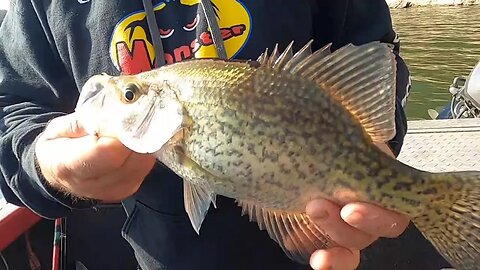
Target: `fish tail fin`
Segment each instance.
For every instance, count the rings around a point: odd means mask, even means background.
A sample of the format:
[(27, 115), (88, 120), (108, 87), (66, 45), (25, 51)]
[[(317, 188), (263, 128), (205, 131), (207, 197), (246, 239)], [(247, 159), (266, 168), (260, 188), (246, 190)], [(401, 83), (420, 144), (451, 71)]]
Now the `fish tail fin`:
[(443, 187), (441, 191), (437, 193), (431, 203), (421, 215), (414, 218), (413, 221), (418, 228), (424, 235), (451, 264), (458, 270), (462, 269), (467, 270), (480, 269), (480, 172), (455, 172), (449, 173), (433, 174), (434, 182), (437, 187)]

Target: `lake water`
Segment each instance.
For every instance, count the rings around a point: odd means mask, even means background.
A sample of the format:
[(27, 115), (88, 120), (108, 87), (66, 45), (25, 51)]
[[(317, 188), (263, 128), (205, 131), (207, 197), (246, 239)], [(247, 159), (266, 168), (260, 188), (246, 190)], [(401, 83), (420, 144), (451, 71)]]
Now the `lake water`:
[(428, 119), (427, 109), (442, 106), (452, 98), (448, 90), (455, 76), (463, 75), (467, 76), (475, 65), (480, 59), (480, 6), (472, 6), (468, 7), (425, 7), (402, 9), (391, 9), (392, 17), (395, 29), (400, 36), (402, 56), (410, 67), (413, 83), (406, 110), (410, 120), (419, 118)]

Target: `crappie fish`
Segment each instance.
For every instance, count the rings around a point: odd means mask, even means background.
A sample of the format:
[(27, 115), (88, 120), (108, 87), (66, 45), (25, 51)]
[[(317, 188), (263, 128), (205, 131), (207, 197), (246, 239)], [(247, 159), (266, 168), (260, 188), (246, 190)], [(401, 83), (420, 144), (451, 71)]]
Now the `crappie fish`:
[(236, 199), (247, 214), (279, 244), (290, 259), (307, 264), (314, 250), (336, 246), (335, 242), (305, 214), (306, 203), (316, 198), (325, 198), (342, 205), (351, 202), (368, 202), (408, 215), (425, 236), (450, 263), (459, 269), (480, 269), (480, 172), (430, 173), (407, 166), (378, 149), (374, 142), (387, 141), (395, 135), (394, 111), (395, 107), (396, 62), (391, 48), (387, 45), (376, 42), (359, 46), (349, 45), (332, 52), (328, 45), (312, 54), (310, 42), (294, 55), (291, 44), (281, 54), (276, 47), (270, 55), (267, 51), (255, 61), (227, 61), (215, 59), (203, 59), (181, 62), (131, 76), (95, 75), (85, 83), (78, 102), (77, 111), (95, 116), (90, 131), (116, 137), (135, 152), (155, 154), (158, 160), (183, 178), (185, 207), (194, 229), (199, 233), (204, 217), (217, 194)]

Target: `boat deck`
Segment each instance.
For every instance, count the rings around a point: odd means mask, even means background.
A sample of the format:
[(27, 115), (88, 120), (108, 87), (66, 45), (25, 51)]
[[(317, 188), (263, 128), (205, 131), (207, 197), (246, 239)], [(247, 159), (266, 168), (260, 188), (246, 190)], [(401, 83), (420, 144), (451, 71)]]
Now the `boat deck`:
[(398, 159), (404, 163), (416, 168), (432, 172), (456, 171), (471, 170), (480, 170), (480, 119), (450, 119), (448, 120), (421, 120), (408, 122), (408, 130), (403, 147)]

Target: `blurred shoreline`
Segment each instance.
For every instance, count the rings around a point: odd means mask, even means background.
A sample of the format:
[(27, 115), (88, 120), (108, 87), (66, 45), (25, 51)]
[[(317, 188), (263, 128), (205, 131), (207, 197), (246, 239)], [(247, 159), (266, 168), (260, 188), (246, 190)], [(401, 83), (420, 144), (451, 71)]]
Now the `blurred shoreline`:
[(466, 6), (473, 5), (480, 5), (480, 0), (386, 0), (386, 1), (390, 8), (405, 8), (419, 6), (457, 6), (462, 5)]

